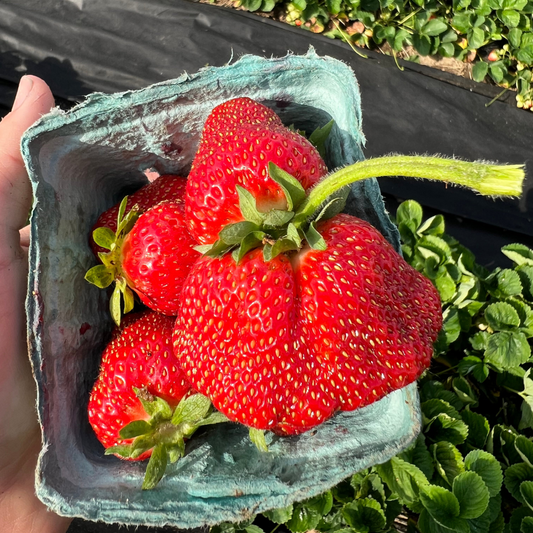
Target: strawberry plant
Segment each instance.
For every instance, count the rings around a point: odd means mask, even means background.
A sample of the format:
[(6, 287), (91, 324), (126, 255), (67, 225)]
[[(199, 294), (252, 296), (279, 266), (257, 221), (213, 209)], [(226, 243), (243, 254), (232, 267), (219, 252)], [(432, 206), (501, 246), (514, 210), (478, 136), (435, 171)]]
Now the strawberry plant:
[(422, 421), (422, 431), (412, 446), (387, 462), (360, 472), (318, 497), (257, 516), (254, 522), (243, 524), (224, 524), (214, 527), (212, 533), (267, 532), (277, 528), (295, 533), (311, 530), (343, 533), (396, 531), (399, 524), (412, 533), (473, 532), (494, 533), (531, 531), (533, 523), (533, 388), (531, 347), (533, 335), (533, 250), (519, 243), (506, 246), (501, 250), (512, 262), (511, 266), (490, 271), (476, 263), (474, 255), (446, 232), (444, 219), (440, 214), (424, 221), (422, 208), (415, 201), (406, 201), (397, 209), (396, 222), (402, 237), (404, 257), (412, 266), (432, 280), (443, 301), (443, 329), (438, 341), (431, 366), (419, 380)]
[[(479, 82), (485, 80), (516, 92), (517, 107), (533, 110), (533, 89), (532, 80), (533, 58), (533, 30), (532, 25), (533, 3), (529, 0), (456, 0), (445, 2), (438, 2), (434, 0), (292, 0), (288, 2), (278, 1), (283, 13), (282, 19), (291, 24), (334, 38), (338, 38), (364, 48), (385, 50), (394, 56), (409, 46), (414, 49), (413, 60), (418, 56), (436, 55), (473, 63), (472, 78)], [(242, 0), (241, 6), (251, 11), (261, 10), (268, 11), (274, 7), (266, 0)]]

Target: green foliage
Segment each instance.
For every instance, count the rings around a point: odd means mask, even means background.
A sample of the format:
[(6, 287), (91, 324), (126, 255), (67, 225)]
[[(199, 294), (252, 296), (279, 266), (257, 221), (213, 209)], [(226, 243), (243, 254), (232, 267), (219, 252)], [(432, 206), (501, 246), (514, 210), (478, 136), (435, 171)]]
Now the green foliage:
[(460, 61), (475, 58), (472, 74), (473, 79), (477, 81), (487, 80), (507, 89), (516, 90), (517, 107), (533, 110), (533, 87), (532, 83), (533, 55), (533, 0), (454, 0), (446, 2), (429, 0), (240, 0), (240, 5), (250, 11), (269, 11), (279, 4), (287, 22), (333, 38), (338, 38), (360, 47), (372, 49), (386, 45), (391, 54), (395, 55), (407, 46), (413, 47), (416, 53), (412, 58), (416, 60), (417, 56), (436, 55), (455, 58)]
[[(445, 232), (445, 220), (439, 215), (424, 220), (422, 208), (415, 201), (406, 201), (399, 207), (395, 219), (402, 238), (404, 256), (411, 265), (431, 279), (440, 292), (443, 303), (444, 328), (436, 345), (432, 366), (419, 381), (423, 430), (410, 447), (387, 462), (357, 473), (322, 495), (286, 508), (269, 511), (246, 524), (224, 524), (215, 527), (213, 533), (269, 533), (281, 525), (293, 533), (315, 530), (324, 533), (383, 533), (395, 531), (394, 522), (401, 513), (409, 518), (408, 531), (423, 533), (515, 533), (533, 532), (533, 387), (531, 345), (533, 334), (533, 251), (521, 244), (506, 245), (502, 251), (513, 262), (513, 266), (489, 271), (476, 263), (473, 254)], [(523, 0), (500, 0), (506, 9), (524, 9)], [(471, 6), (470, 0), (456, 0), (454, 5)], [(499, 0), (486, 0), (486, 6), (499, 5)]]

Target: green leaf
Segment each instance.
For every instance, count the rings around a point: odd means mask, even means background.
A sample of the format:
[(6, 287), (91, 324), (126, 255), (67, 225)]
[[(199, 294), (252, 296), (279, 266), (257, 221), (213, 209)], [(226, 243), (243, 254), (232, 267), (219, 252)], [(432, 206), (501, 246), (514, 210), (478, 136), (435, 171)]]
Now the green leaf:
[(475, 448), (483, 448), (490, 432), (490, 428), (488, 420), (481, 414), (467, 410), (461, 411), (461, 416), (463, 420), (468, 426), (468, 434), (466, 442)]
[(242, 187), (236, 184), (236, 188), (239, 198), (239, 206), (242, 214), (245, 220), (252, 222), (258, 226), (262, 225), (264, 219), (264, 215), (258, 211), (255, 198), (249, 191)]
[(448, 25), (443, 19), (439, 18), (435, 18), (428, 21), (422, 29), (421, 32), (422, 33), (429, 36), (436, 36), (442, 34), (448, 30)]
[(321, 234), (317, 231), (313, 222), (312, 222), (307, 230), (305, 234), (307, 242), (312, 249), (319, 250), (323, 251), (327, 249), (327, 245)]
[(513, 464), (506, 469), (504, 481), (505, 486), (512, 496), (521, 503), (525, 504), (525, 502), (520, 491), (520, 485), (525, 481), (533, 481), (533, 469), (525, 463), (516, 463), (518, 464)]
[(523, 533), (533, 533), (533, 517), (524, 517), (521, 523), (520, 528), (520, 532)]
[(159, 397), (151, 395), (142, 389), (134, 388), (135, 393), (139, 399), (145, 411), (151, 418), (160, 420), (161, 419), (171, 420), (173, 412), (168, 403), (163, 399)]
[(274, 209), (272, 209), (266, 214), (264, 222), (264, 226), (277, 227), (282, 227), (286, 225), (294, 216), (294, 212)]
[(506, 370), (516, 367), (526, 362), (531, 357), (531, 348), (525, 335), (521, 332), (514, 332), (503, 331), (490, 335), (489, 344), (485, 354), (485, 361), (499, 369)]
[(315, 510), (306, 506), (305, 503), (299, 503), (296, 507), (291, 518), (285, 524), (292, 533), (304, 533), (315, 528), (321, 520), (321, 515)]
[(516, 28), (511, 28), (507, 36), (507, 38), (511, 45), (515, 48), (520, 48), (522, 36), (522, 32), (520, 29)]
[(437, 471), (450, 487), (451, 487), (455, 477), (464, 472), (464, 464), (462, 456), (458, 449), (452, 444), (446, 441), (441, 441), (431, 446), (430, 450), (432, 451)]
[(262, 514), (268, 518), (268, 519), (276, 524), (283, 524), (287, 522), (292, 516), (293, 512), (293, 503), (288, 506), (283, 508), (266, 511), (265, 510)]
[(413, 41), (413, 45), (418, 53), (423, 56), (430, 55), (432, 43), (431, 39), (426, 35), (414, 34), (412, 38)]
[(519, 275), (516, 271), (509, 269), (503, 269), (498, 272), (497, 278), (498, 282), (498, 289), (506, 296), (514, 296), (522, 294), (522, 286)]
[(231, 224), (224, 227), (220, 232), (218, 236), (225, 244), (229, 245), (240, 244), (243, 239), (249, 234), (258, 230), (259, 226), (253, 222), (247, 221), (243, 221)]
[(486, 37), (485, 33), (482, 28), (477, 27), (473, 27), (467, 34), (468, 44), (468, 48), (472, 50), (473, 49), (478, 49), (485, 44)]
[(185, 443), (183, 439), (181, 439), (174, 444), (167, 445), (168, 461), (172, 464), (176, 463), (180, 459), (185, 455)]
[(452, 491), (459, 502), (460, 510), (460, 517), (466, 519), (475, 519), (482, 515), (488, 507), (489, 499), (489, 490), (481, 477), (473, 471), (460, 473), (454, 480)]
[(500, 19), (508, 28), (514, 28), (518, 26), (520, 22), (520, 14), (518, 11), (511, 9), (504, 9), (498, 15)]
[(236, 263), (238, 264), (246, 254), (249, 251), (259, 246), (267, 235), (263, 232), (257, 231), (249, 234), (242, 240), (240, 246), (233, 252), (232, 256)]
[(93, 232), (93, 239), (96, 244), (101, 247), (106, 249), (111, 250), (116, 241), (116, 237), (115, 233), (110, 228), (106, 227), (98, 227)]
[(131, 422), (125, 426), (119, 431), (119, 435), (121, 439), (131, 439), (148, 433), (152, 431), (152, 427), (147, 421), (143, 420), (137, 420)]
[(516, 310), (509, 303), (503, 302), (496, 302), (488, 306), (485, 311), (485, 317), (490, 327), (496, 331), (506, 331), (515, 329), (520, 326), (520, 318)]
[(477, 394), (474, 391), (467, 380), (464, 377), (460, 376), (454, 378), (452, 382), (452, 386), (455, 392), (461, 401), (466, 404), (477, 404), (478, 400)]
[(293, 241), (294, 240), (288, 239), (278, 239), (272, 247), (271, 254), (271, 259), (276, 258), (279, 254), (294, 250), (298, 250), (299, 248), (298, 244)]
[(397, 494), (401, 502), (408, 505), (419, 500), (419, 494), (421, 489), (428, 484), (428, 480), (420, 469), (399, 457), (395, 457), (386, 463), (375, 466), (377, 472), (384, 480), (392, 491)]
[(321, 515), (327, 514), (331, 511), (333, 504), (333, 497), (332, 492), (328, 490), (321, 494), (316, 496), (309, 499), (305, 502), (306, 506), (317, 511)]
[(255, 428), (249, 428), (249, 433), (250, 439), (261, 452), (268, 452), (268, 447), (266, 443), (265, 434), (264, 430), (260, 430)]
[(268, 167), (269, 175), (282, 189), (284, 191), (287, 202), (288, 211), (296, 210), (306, 198), (306, 193), (300, 182), (292, 176), (270, 161)]
[(195, 394), (181, 400), (175, 409), (171, 419), (171, 421), (175, 426), (183, 422), (194, 423), (204, 418), (208, 415), (212, 405), (210, 399), (201, 394)]
[[(440, 236), (444, 233), (445, 229), (445, 224), (443, 215), (436, 215), (427, 219), (423, 224), (419, 224), (418, 231), (417, 231), (419, 235), (427, 234), (429, 235)], [(420, 211), (420, 218), (422, 215), (422, 211)]]
[(385, 514), (380, 504), (376, 500), (369, 498), (364, 498), (353, 502), (344, 506), (342, 513), (348, 525), (357, 531), (375, 532), (382, 531), (386, 524)]
[(501, 249), (504, 254), (515, 263), (518, 265), (529, 265), (533, 266), (533, 250), (526, 246), (522, 244), (510, 244), (505, 246)]
[(458, 533), (469, 533), (469, 528), (466, 520), (459, 517), (460, 513), (460, 506), (457, 497), (451, 492), (445, 488), (434, 485), (428, 485), (420, 495), (420, 499), (422, 504), (427, 511), (436, 522), (443, 527)]
[(131, 455), (132, 450), (132, 446), (130, 445), (115, 445), (108, 448), (106, 448), (104, 454), (107, 455), (118, 455), (121, 457), (125, 458), (129, 458)]
[(218, 411), (214, 411), (205, 418), (199, 421), (195, 424), (199, 427), (201, 426), (212, 425), (222, 423), (229, 422), (229, 419), (222, 413)]
[(529, 65), (533, 64), (533, 44), (528, 44), (520, 49), (517, 53), (517, 59), (520, 61)]
[(327, 158), (326, 157), (326, 143), (328, 139), (335, 122), (332, 118), (325, 126), (315, 129), (309, 137), (309, 141), (313, 144), (323, 159)]
[(500, 62), (496, 62), (498, 63), (493, 63), (489, 65), (489, 73), (490, 75), (496, 83), (502, 82), (504, 78), (507, 73), (507, 68)]
[(472, 78), (477, 82), (482, 82), (485, 78), (488, 73), (489, 69), (489, 65), (483, 61), (478, 61), (473, 65), (472, 70)]
[(119, 283), (116, 283), (111, 296), (109, 304), (110, 312), (112, 319), (118, 327), (120, 325), (122, 312), (121, 305), (121, 292), (120, 288)]
[(533, 480), (521, 482), (519, 489), (520, 489), (520, 493), (525, 504), (533, 511)]
[(164, 475), (166, 469), (168, 458), (165, 444), (157, 444), (154, 448), (148, 464), (142, 486), (142, 490), (151, 490), (157, 485)]
[(516, 449), (520, 456), (527, 465), (533, 468), (533, 442), (529, 439), (522, 435), (518, 435), (514, 443)]
[(96, 265), (87, 271), (85, 275), (85, 280), (101, 289), (108, 288), (115, 279), (115, 273), (108, 268), (104, 265)]

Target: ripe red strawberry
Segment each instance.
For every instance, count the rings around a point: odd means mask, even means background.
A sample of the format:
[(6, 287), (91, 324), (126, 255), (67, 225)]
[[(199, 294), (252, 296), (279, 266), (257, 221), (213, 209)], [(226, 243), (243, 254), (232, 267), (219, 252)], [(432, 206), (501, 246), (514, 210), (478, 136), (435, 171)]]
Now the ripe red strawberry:
[(185, 223), (182, 203), (164, 201), (150, 209), (141, 216), (124, 239), (121, 251), (121, 269), (128, 286), (138, 294), (142, 302), (152, 309), (168, 315), (177, 315), (182, 284), (191, 266), (199, 258), (199, 253), (194, 249), (195, 243), (189, 234)]
[(311, 249), (308, 245), (290, 254), (282, 253), (266, 262), (260, 249), (249, 251), (237, 265), (231, 255), (215, 258), (203, 257), (191, 269), (181, 296), (182, 303), (173, 340), (176, 355), (194, 388), (211, 399), (215, 407), (230, 419), (258, 429), (268, 429), (280, 434), (298, 434), (320, 424), (338, 410), (350, 411), (373, 402), (415, 380), (428, 367), (442, 319), (439, 295), (431, 283), (406, 263), (380, 233), (367, 222), (342, 213), (316, 225), (326, 244), (326, 250)]
[[(114, 331), (111, 340), (103, 352), (100, 371), (91, 393), (88, 408), (89, 421), (99, 440), (106, 448), (133, 443), (133, 438), (123, 440), (119, 435), (120, 430), (132, 421), (151, 419), (133, 389), (136, 388), (144, 391), (144, 396), (153, 395), (163, 399), (172, 407), (176, 407), (182, 398), (192, 389), (173, 352), (170, 340), (176, 319), (150, 311), (129, 314)], [(151, 455), (151, 450), (146, 450), (135, 460), (143, 460)]]
[[(160, 176), (137, 191), (129, 196), (125, 214), (128, 214), (134, 206), (138, 214), (141, 214), (151, 207), (165, 200), (181, 201), (185, 193), (186, 179), (180, 176), (169, 174), (165, 174)], [(107, 227), (114, 233), (117, 229), (117, 222), (119, 211), (120, 203), (117, 204), (101, 214), (91, 231), (90, 240), (90, 246), (97, 257), (99, 252), (105, 253), (109, 250), (99, 246), (94, 242), (93, 235), (94, 230), (101, 227)]]
[(242, 221), (243, 217), (238, 205), (237, 185), (244, 186), (255, 198), (259, 211), (266, 212), (272, 209), (286, 209), (287, 203), (281, 187), (269, 177), (268, 166), (270, 161), (289, 173), (300, 182), (304, 189), (311, 188), (327, 171), (326, 166), (315, 147), (301, 135), (284, 127), (274, 113), (264, 106), (247, 98), (242, 98), (225, 103), (214, 109), (206, 124), (198, 153), (193, 162), (187, 185), (185, 200), (185, 209), (189, 231), (200, 244), (210, 244), (216, 241), (220, 230), (228, 224)]
[[(136, 221), (131, 220), (132, 212), (120, 223), (116, 235), (100, 230), (109, 241), (106, 245), (110, 250), (107, 254), (99, 254), (103, 264), (95, 266), (87, 272), (86, 279), (101, 288), (105, 288), (115, 281), (116, 285), (110, 303), (111, 313), (116, 323), (120, 324), (121, 308), (120, 296), (124, 298), (124, 314), (133, 309), (133, 291), (137, 294), (142, 302), (151, 309), (172, 316), (177, 315), (182, 284), (190, 268), (200, 255), (194, 248), (195, 242), (188, 232), (184, 217), (182, 201), (163, 201), (143, 213)], [(99, 234), (95, 234), (96, 241), (101, 244)]]
[(150, 311), (128, 315), (115, 331), (102, 356), (100, 372), (91, 392), (88, 407), (89, 421), (98, 439), (106, 448), (106, 454), (113, 454), (123, 459), (137, 461), (150, 458), (142, 489), (151, 489), (158, 483), (164, 474), (168, 460), (173, 463), (185, 454), (185, 442), (199, 427), (226, 421), (225, 416), (213, 411), (209, 399), (193, 391), (172, 351), (171, 336), (176, 319)]

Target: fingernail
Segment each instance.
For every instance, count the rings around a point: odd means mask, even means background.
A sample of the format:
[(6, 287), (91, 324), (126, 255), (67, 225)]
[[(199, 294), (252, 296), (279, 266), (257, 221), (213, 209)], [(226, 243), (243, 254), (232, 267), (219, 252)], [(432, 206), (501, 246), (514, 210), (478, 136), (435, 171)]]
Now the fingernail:
[(20, 81), (16, 95), (15, 100), (12, 107), (12, 111), (14, 111), (20, 107), (24, 102), (31, 91), (33, 87), (33, 79), (29, 76), (23, 76)]

